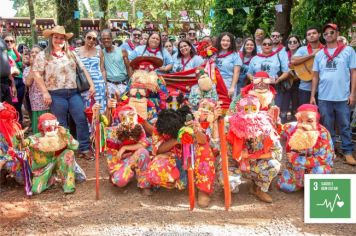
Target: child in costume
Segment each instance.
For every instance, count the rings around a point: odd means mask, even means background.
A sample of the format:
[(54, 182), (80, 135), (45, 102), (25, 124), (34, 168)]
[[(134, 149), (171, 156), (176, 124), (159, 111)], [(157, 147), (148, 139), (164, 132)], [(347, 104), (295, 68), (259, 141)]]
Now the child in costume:
[(333, 160), (335, 156), (333, 144), (330, 134), (326, 128), (319, 123), (320, 117), (317, 106), (309, 104), (302, 104), (297, 110), (296, 116), (297, 122), (286, 123), (283, 127), (282, 135), (287, 138), (286, 147), (286, 151), (288, 160), (287, 167), (279, 178), (277, 184), (280, 189), (287, 192), (292, 192), (300, 190), (304, 187), (304, 174), (328, 174), (332, 172)]
[(138, 117), (134, 108), (126, 104), (125, 106), (119, 107), (116, 112), (119, 118), (120, 122), (117, 126), (110, 127), (106, 129), (108, 134), (107, 145), (107, 159), (110, 175), (110, 179), (111, 183), (119, 187), (125, 187), (133, 178), (136, 174), (138, 188), (144, 189), (144, 193), (150, 194), (150, 184), (147, 182), (144, 174), (150, 161), (149, 151), (147, 149), (150, 145), (149, 141), (148, 141), (143, 127), (138, 122)]
[[(235, 180), (241, 175), (252, 180), (253, 184), (250, 189), (250, 192), (262, 201), (272, 203), (272, 198), (268, 193), (269, 187), (272, 181), (277, 175), (280, 169), (280, 162), (282, 158), (282, 148), (279, 140), (279, 136), (273, 126), (271, 118), (267, 112), (260, 110), (261, 105), (258, 98), (252, 96), (248, 96), (243, 98), (237, 103), (236, 112), (229, 120), (229, 129), (227, 137), (230, 151), (230, 161), (229, 170), (231, 175), (230, 180)], [(236, 193), (237, 190), (236, 182), (234, 186), (231, 185), (231, 190)]]
[(153, 159), (149, 164), (147, 170), (147, 179), (151, 184), (153, 186), (158, 186), (170, 189), (174, 188), (183, 189), (187, 186), (187, 171), (185, 170), (182, 155), (182, 148), (177, 139), (178, 137), (178, 131), (185, 125), (191, 126), (193, 128), (196, 139), (195, 146), (195, 167), (194, 165), (195, 184), (199, 191), (198, 196), (198, 204), (202, 207), (208, 207), (210, 200), (210, 196), (213, 191), (215, 172), (214, 161), (215, 159), (206, 136), (202, 131), (200, 125), (195, 121), (186, 122), (186, 118), (189, 113), (191, 115), (189, 107), (184, 106), (175, 111), (171, 109), (164, 110), (160, 112), (153, 132), (152, 139), (153, 150), (152, 153), (154, 155)]

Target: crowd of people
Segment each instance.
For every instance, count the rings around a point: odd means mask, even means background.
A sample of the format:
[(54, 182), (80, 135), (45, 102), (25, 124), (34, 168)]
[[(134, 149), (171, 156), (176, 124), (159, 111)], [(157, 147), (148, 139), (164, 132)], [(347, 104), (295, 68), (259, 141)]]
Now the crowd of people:
[[(0, 140), (0, 169), (4, 172), (11, 172), (20, 183), (32, 182), (28, 193), (40, 193), (60, 181), (66, 194), (75, 191), (75, 181), (85, 181), (85, 173), (76, 162), (76, 158), (93, 160), (91, 140), (94, 132), (100, 132), (92, 126), (93, 114), (99, 113), (105, 129), (105, 154), (112, 184), (122, 188), (136, 176), (138, 186), (146, 194), (152, 194), (152, 190), (159, 187), (185, 189), (187, 185), (187, 153), (183, 147), (189, 135), (193, 136), (194, 181), (198, 191), (198, 204), (203, 207), (208, 206), (216, 178), (222, 184), (221, 146), (218, 121), (224, 118), (229, 158), (229, 182), (232, 192), (237, 192), (242, 177), (253, 180), (250, 192), (263, 201), (272, 203), (272, 197), (268, 194), (272, 181), (277, 178), (277, 185), (281, 190), (289, 192), (303, 188), (304, 173), (331, 173), (335, 154), (335, 146), (339, 135), (341, 142), (341, 151), (347, 164), (356, 165), (353, 153), (351, 112), (355, 105), (356, 93), (356, 53), (342, 37), (336, 24), (328, 23), (321, 29), (309, 27), (302, 39), (296, 35), (289, 35), (285, 43), (280, 32), (274, 31), (269, 34), (258, 28), (253, 37), (237, 38), (225, 31), (216, 37), (204, 36), (198, 40), (196, 30), (190, 28), (188, 33), (180, 33), (178, 39), (164, 31), (148, 34), (134, 28), (126, 42), (114, 41), (112, 32), (107, 28), (99, 32), (92, 30), (85, 32), (82, 37), (71, 40), (73, 35), (60, 26), (42, 31), (47, 43), (45, 48), (35, 44), (31, 49), (23, 45), (20, 51), (16, 46), (16, 37), (6, 34), (0, 42), (1, 53)], [(181, 91), (171, 88), (165, 80), (167, 74), (174, 74), (194, 70), (196, 84)], [(23, 108), (30, 115), (31, 124), (28, 137), (24, 136)], [(281, 172), (281, 163), (283, 150), (280, 139), (286, 137), (286, 151), (287, 168)], [(83, 91), (79, 91), (78, 79), (82, 71), (89, 87)], [(27, 153), (29, 162), (27, 167), (19, 157), (23, 150)], [(303, 73), (309, 74), (309, 79), (302, 78)], [(0, 175), (2, 183), (7, 175)], [(174, 83), (185, 83), (183, 78)]]

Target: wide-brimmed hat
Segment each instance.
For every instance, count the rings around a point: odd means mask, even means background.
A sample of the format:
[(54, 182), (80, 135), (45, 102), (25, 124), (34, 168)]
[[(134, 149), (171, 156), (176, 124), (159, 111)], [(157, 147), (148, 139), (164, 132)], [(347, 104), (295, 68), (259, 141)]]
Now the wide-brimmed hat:
[(140, 56), (136, 58), (130, 62), (130, 66), (134, 69), (140, 69), (140, 67), (144, 67), (145, 68), (151, 66), (155, 69), (161, 67), (163, 64), (163, 60), (157, 57), (151, 56)]
[(60, 34), (65, 36), (67, 40), (73, 37), (74, 34), (72, 33), (66, 33), (65, 28), (62, 26), (59, 25), (55, 26), (51, 29), (47, 29), (43, 31), (43, 36), (46, 38), (50, 37), (53, 34)]

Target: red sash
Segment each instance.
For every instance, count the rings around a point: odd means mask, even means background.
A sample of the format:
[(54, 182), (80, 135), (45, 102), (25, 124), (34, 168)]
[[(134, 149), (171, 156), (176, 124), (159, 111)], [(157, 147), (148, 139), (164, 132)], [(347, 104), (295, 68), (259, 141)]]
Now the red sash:
[(325, 45), (324, 50), (325, 55), (328, 57), (328, 61), (327, 59), (328, 62), (331, 61), (340, 54), (345, 47), (345, 45), (343, 44), (338, 44), (338, 45), (334, 53), (332, 54), (334, 55), (330, 55), (327, 49), (327, 45)]
[(239, 55), (243, 63), (243, 64), (248, 65), (249, 65), (251, 61), (254, 56), (251, 55), (250, 59), (248, 61), (244, 62), (244, 57), (243, 52), (239, 51)]
[(146, 50), (151, 53), (155, 55), (156, 57), (157, 55), (157, 54), (160, 50), (160, 48), (159, 47), (155, 49), (154, 50), (148, 47), (146, 47)]
[[(313, 52), (313, 51), (312, 47), (310, 43), (309, 42), (307, 46), (308, 53), (310, 56)], [(318, 48), (321, 49), (325, 46), (324, 45), (320, 43), (319, 42)]]
[(136, 46), (129, 40), (127, 42), (128, 44), (132, 51), (133, 50), (134, 50)]
[(233, 53), (235, 52), (233, 51), (229, 51), (231, 52), (228, 52), (224, 54), (218, 55), (217, 58), (223, 58), (228, 56), (232, 54)]
[(183, 67), (182, 70), (184, 71), (186, 66), (191, 60), (193, 58), (190, 57), (184, 64), (184, 59), (182, 56), (181, 61), (181, 63)]
[(283, 47), (281, 44), (276, 50), (267, 55), (261, 54), (263, 53), (259, 53), (256, 55), (262, 57), (266, 58), (271, 57), (280, 52), (283, 48)]

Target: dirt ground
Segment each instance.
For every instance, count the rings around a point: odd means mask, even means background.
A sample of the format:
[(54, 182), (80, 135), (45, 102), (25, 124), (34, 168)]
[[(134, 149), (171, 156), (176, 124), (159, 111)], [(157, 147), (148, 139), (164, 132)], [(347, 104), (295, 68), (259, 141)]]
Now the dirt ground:
[[(66, 196), (59, 187), (47, 191), (27, 199), (22, 186), (9, 186), (1, 188), (0, 207), (0, 235), (346, 235), (356, 235), (356, 224), (303, 224), (303, 192), (288, 194), (279, 191), (274, 187), (272, 191), (274, 203), (270, 204), (263, 203), (248, 193), (248, 182), (242, 185), (240, 192), (232, 195), (232, 208), (225, 212), (223, 191), (221, 187), (216, 188), (210, 207), (202, 210), (198, 207), (190, 212), (187, 191), (168, 190), (160, 189), (151, 196), (143, 196), (134, 182), (122, 189), (113, 186), (109, 183), (105, 160), (101, 157), (100, 164), (100, 200), (95, 201), (95, 165), (93, 161), (77, 160), (87, 173), (88, 181), (77, 185), (76, 193)], [(356, 168), (344, 164), (339, 157), (335, 163), (335, 173), (356, 173)]]

